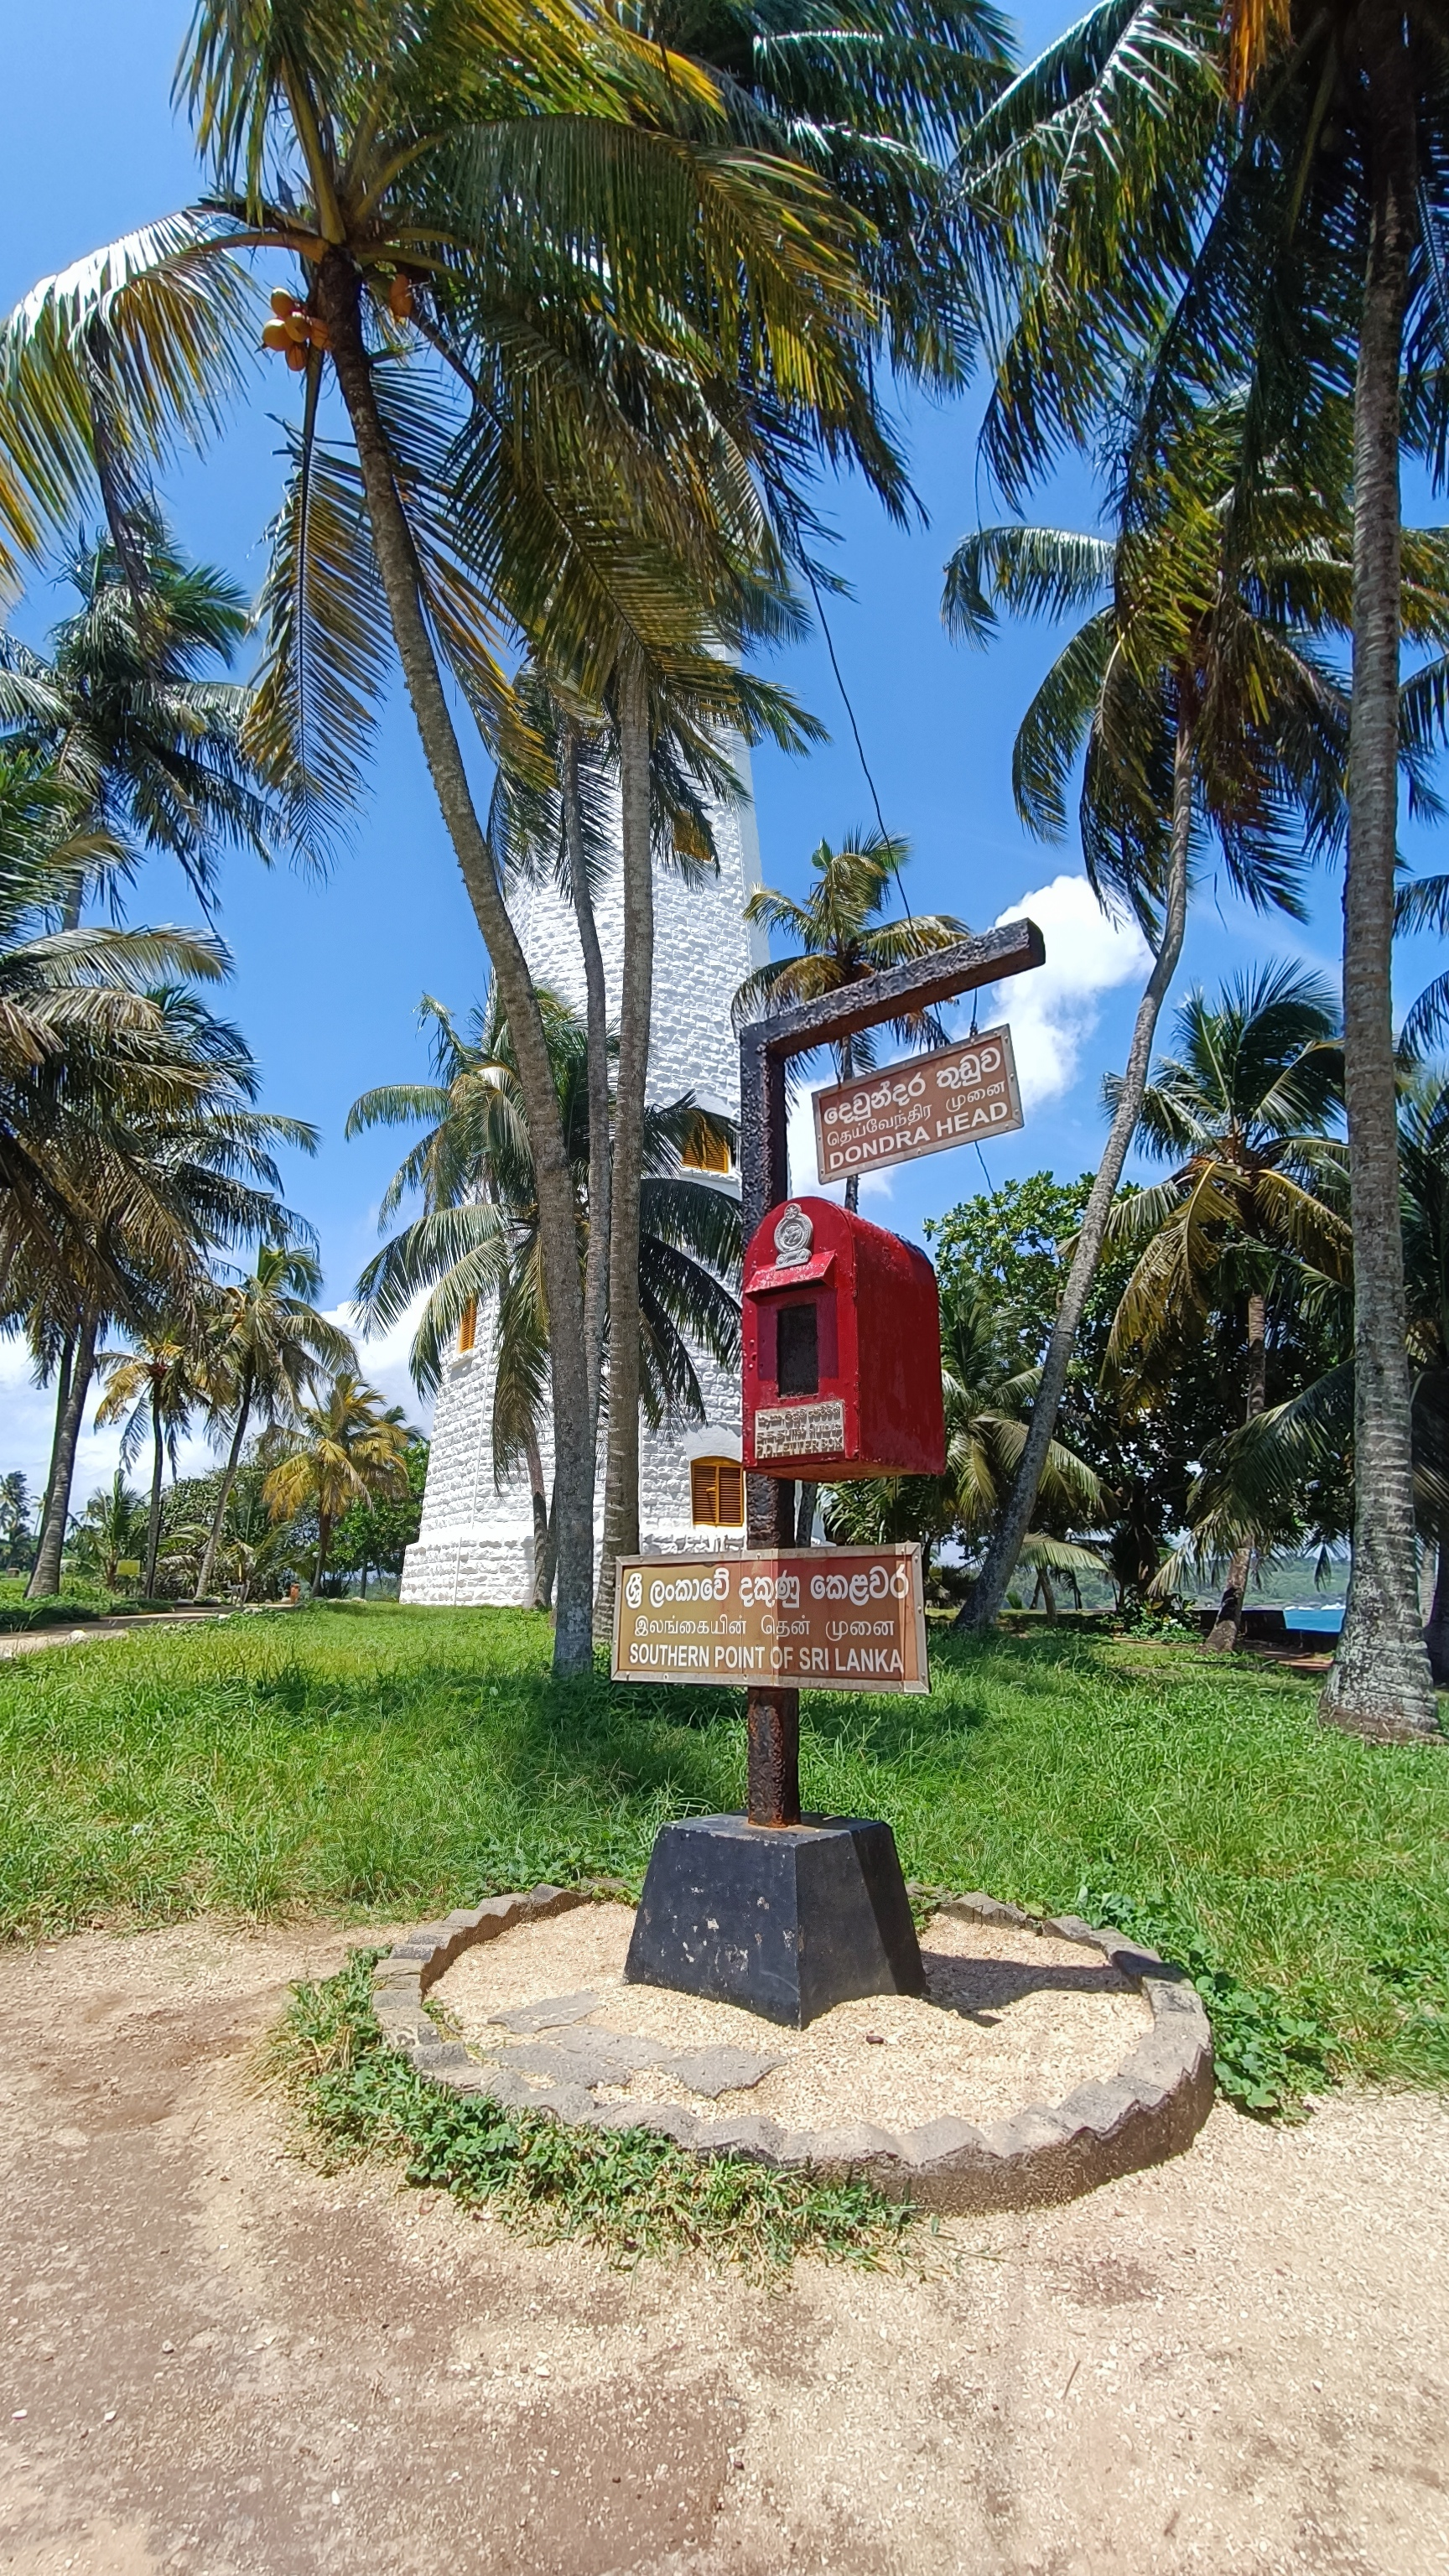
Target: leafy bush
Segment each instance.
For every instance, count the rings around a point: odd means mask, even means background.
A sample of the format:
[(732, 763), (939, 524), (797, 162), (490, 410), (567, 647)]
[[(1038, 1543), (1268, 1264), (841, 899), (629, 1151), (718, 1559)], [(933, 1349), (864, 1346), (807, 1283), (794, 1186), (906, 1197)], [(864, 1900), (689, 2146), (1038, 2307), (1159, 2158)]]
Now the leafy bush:
[(0, 1597), (0, 1634), (58, 1625), (72, 1626), (106, 1616), (116, 1609), (134, 1609), (136, 1602), (111, 1595), (99, 1587), (76, 1583), (67, 1592), (31, 1600)]
[(1117, 1893), (1104, 1893), (1081, 1887), (1073, 1910), (1086, 1921), (1119, 1930), (1186, 1971), (1204, 2003), (1212, 2027), (1217, 2089), (1243, 2111), (1262, 2118), (1290, 2118), (1300, 2114), (1304, 2095), (1328, 2082), (1336, 2036), (1309, 2013), (1294, 2008), (1269, 1989), (1246, 1985), (1224, 1965), (1201, 1934), (1165, 1907), (1144, 1905)]

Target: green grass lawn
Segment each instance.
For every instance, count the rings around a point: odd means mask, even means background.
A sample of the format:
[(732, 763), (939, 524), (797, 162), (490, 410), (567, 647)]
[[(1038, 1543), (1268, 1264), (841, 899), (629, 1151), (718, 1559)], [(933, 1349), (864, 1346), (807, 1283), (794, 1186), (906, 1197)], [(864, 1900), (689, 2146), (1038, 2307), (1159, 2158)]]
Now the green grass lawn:
[[(420, 1917), (510, 1886), (604, 1874), (638, 1882), (660, 1820), (742, 1803), (743, 1733), (736, 1694), (552, 1683), (547, 1625), (531, 1614), (350, 1605), (57, 1649), (0, 1665), (0, 1933), (52, 1934), (92, 1922), (152, 1925), (210, 1908), (252, 1916)], [(1130, 1928), (1199, 1941), (1210, 1964), (1324, 2026), (1337, 2073), (1449, 2081), (1449, 1751), (1373, 1747), (1315, 1725), (1315, 1687), (1262, 1664), (1207, 1664), (1192, 1650), (1049, 1634), (991, 1644), (936, 1640), (931, 1699), (806, 1697), (802, 1775), (811, 1807), (888, 1817), (909, 1878), (1055, 1910), (1112, 1897)]]

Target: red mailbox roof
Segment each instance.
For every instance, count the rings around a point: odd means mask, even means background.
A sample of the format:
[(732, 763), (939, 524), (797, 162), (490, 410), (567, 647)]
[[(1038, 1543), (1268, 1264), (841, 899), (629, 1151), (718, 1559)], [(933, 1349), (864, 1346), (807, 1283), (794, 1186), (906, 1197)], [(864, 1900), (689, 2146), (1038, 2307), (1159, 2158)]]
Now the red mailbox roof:
[(778, 1266), (758, 1272), (744, 1281), (745, 1295), (759, 1295), (824, 1279), (834, 1265), (835, 1253), (833, 1249), (827, 1249), (804, 1262), (788, 1266)]

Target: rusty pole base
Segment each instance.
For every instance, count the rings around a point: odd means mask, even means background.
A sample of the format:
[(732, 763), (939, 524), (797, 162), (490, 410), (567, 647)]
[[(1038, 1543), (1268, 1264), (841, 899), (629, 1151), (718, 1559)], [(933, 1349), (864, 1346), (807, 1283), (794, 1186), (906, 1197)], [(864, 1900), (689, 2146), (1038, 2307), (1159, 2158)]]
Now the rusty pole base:
[(797, 1689), (751, 1689), (747, 1701), (747, 1820), (752, 1825), (772, 1827), (797, 1826), (801, 1817), (799, 1774), (799, 1694)]

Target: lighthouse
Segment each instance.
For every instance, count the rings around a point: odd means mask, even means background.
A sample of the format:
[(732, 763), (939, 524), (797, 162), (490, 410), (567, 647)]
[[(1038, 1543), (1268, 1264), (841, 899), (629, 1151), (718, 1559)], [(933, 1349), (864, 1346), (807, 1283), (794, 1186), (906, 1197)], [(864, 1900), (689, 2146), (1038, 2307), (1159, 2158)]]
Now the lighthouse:
[[(736, 740), (728, 753), (745, 795), (712, 813), (718, 867), (690, 880), (655, 863), (655, 938), (648, 1099), (663, 1106), (689, 1093), (700, 1108), (736, 1121), (739, 1111), (738, 1057), (731, 1016), (736, 990), (767, 955), (766, 933), (745, 923), (743, 907), (762, 880), (747, 748)], [(494, 1319), (480, 1309), (468, 1347), (454, 1350), (439, 1386), (419, 1539), (407, 1551), (400, 1590), (403, 1602), (435, 1605), (520, 1605), (532, 1600), (535, 1576), (533, 1519), (526, 1473), (495, 1483), (492, 1458)], [(699, 1349), (694, 1355), (706, 1421), (640, 1430), (640, 1543), (651, 1553), (741, 1546), (744, 1516), (739, 1380)], [(572, 909), (551, 883), (519, 884), (510, 904), (535, 983), (584, 1016), (585, 973)], [(622, 876), (617, 864), (597, 893), (596, 910), (612, 1023), (616, 1025), (623, 943)], [(595, 1514), (596, 1548), (602, 1536), (605, 1437), (602, 1423)], [(699, 1169), (692, 1176), (737, 1196), (735, 1173)], [(552, 1480), (552, 1430), (545, 1418), (540, 1439), (546, 1482)]]

